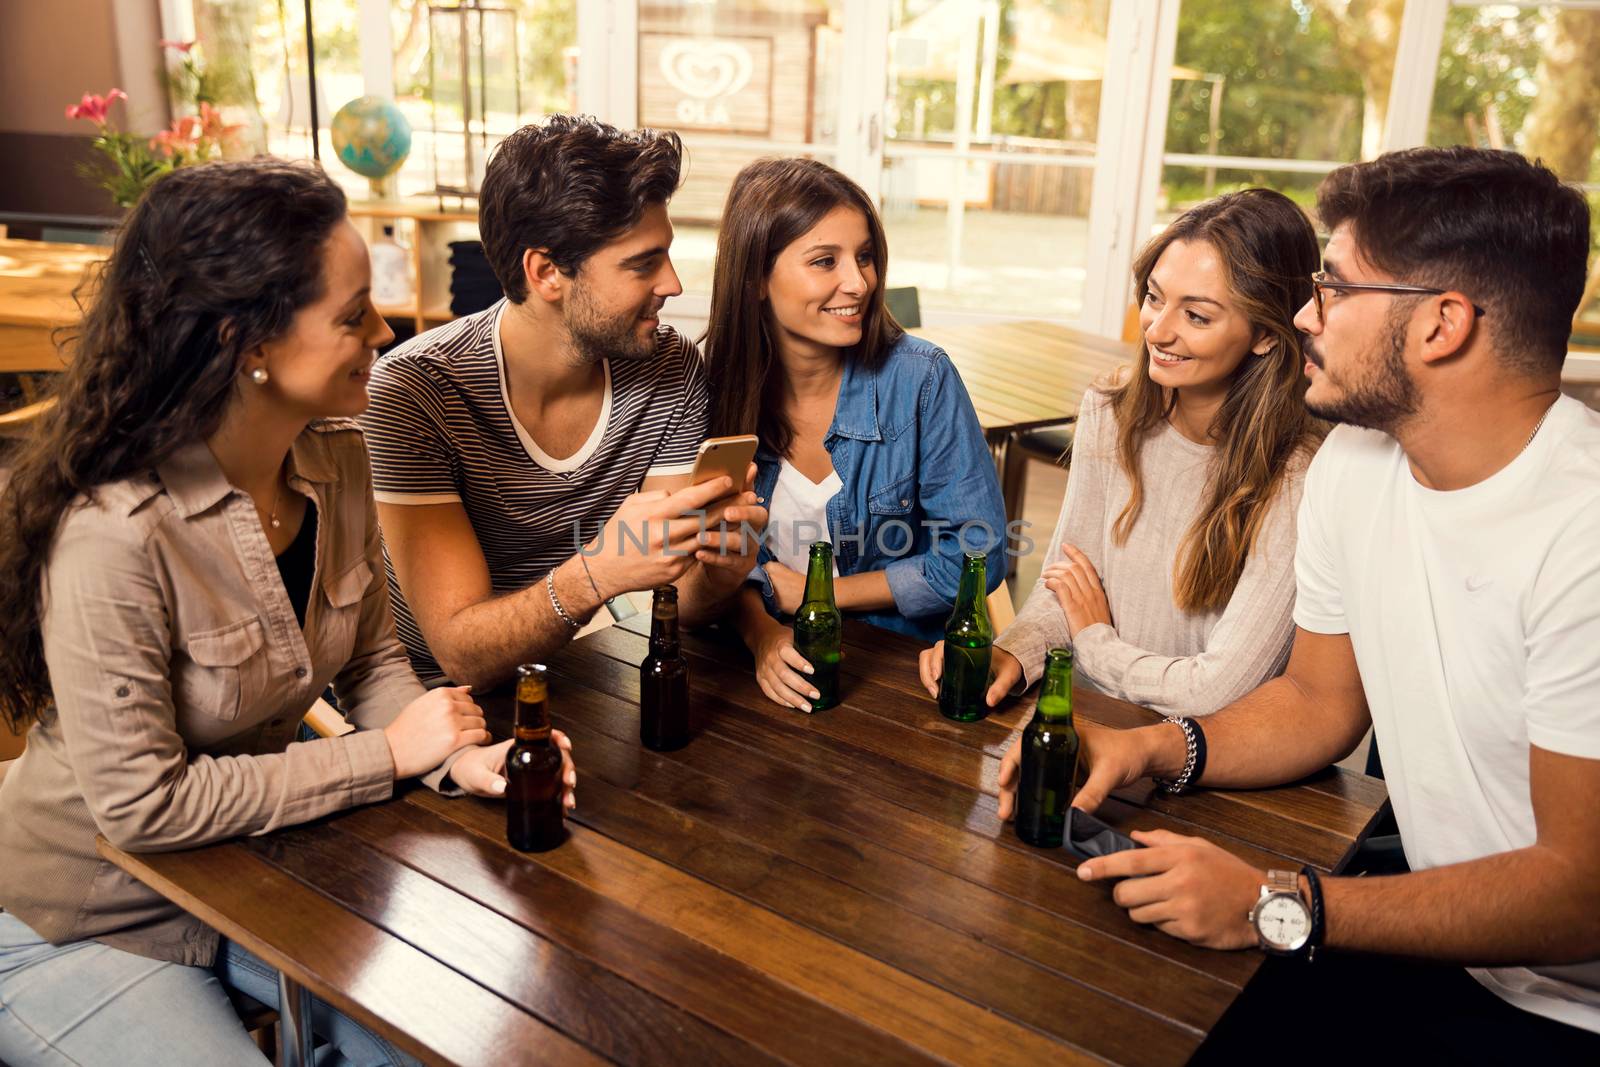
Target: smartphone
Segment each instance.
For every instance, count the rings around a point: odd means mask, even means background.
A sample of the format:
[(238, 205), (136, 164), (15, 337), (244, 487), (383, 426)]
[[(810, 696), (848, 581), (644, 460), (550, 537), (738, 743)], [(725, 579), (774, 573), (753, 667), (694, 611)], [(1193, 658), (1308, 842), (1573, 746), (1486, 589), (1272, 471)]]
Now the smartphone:
[(1086, 860), (1144, 846), (1115, 830), (1094, 816), (1076, 808), (1069, 808), (1064, 846), (1078, 860)]
[(758, 444), (757, 435), (740, 435), (707, 439), (699, 447), (689, 484), (699, 484), (726, 475), (731, 479), (733, 486), (731, 493), (735, 494), (743, 490), (749, 465), (753, 461)]

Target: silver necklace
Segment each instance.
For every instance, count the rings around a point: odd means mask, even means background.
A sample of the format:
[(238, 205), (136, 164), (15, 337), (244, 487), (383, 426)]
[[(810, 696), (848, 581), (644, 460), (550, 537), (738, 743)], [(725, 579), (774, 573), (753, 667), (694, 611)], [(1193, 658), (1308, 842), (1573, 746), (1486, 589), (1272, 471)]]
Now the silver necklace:
[(1541, 428), (1554, 404), (1552, 402), (1538, 420), (1530, 433), (1523, 446), (1519, 450), (1518, 455), (1526, 451)]

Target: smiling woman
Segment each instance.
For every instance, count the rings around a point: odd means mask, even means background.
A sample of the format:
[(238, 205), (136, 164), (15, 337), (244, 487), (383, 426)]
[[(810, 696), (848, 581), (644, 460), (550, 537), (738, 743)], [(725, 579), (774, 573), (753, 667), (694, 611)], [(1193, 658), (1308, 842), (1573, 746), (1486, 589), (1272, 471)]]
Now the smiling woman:
[[(373, 349), (393, 336), (371, 306), (366, 248), (345, 217), (345, 198), (320, 169), (268, 159), (182, 168), (155, 183), (128, 216), (71, 353), (55, 407), (21, 454), (0, 503), (0, 712), (12, 729), (31, 725), (26, 752), (8, 771), (0, 808), (0, 1059), (7, 1063), (262, 1063), (218, 983), (276, 1003), (273, 970), (97, 855), (96, 834), (126, 852), (181, 850), (270, 829), (389, 797), (398, 778), (421, 776), (435, 788), (497, 794), (505, 747), (488, 748), (482, 712), (457, 688), (423, 692), (394, 633), (365, 447), (349, 417), (364, 410)], [(407, 1062), (372, 1035), (320, 1004), (311, 1024), (353, 1063)], [(330, 685), (358, 731), (295, 744), (300, 717)]]
[(712, 433), (760, 435), (755, 492), (769, 503), (768, 537), (739, 605), (740, 630), (756, 655), (758, 680), (770, 699), (809, 712), (816, 690), (803, 676), (811, 667), (793, 646), (791, 631), (772, 617), (797, 610), (810, 543), (821, 540), (835, 545), (837, 606), (875, 625), (925, 637), (938, 633), (956, 598), (965, 550), (987, 551), (990, 593), (1004, 578), (1004, 513), (995, 470), (970, 401), (950, 358), (936, 346), (905, 334), (885, 307), (883, 283), (888, 252), (877, 211), (864, 191), (843, 174), (813, 159), (773, 159), (754, 162), (737, 176), (724, 211), (708, 332), (703, 341), (713, 398)]
[(1039, 676), (1048, 647), (1071, 643), (1079, 678), (1095, 688), (1175, 714), (1207, 715), (1282, 670), (1292, 632), (1294, 523), (1304, 472), (1321, 432), (1304, 408), (1303, 344), (1292, 317), (1310, 297), (1310, 275), (1319, 265), (1316, 237), (1304, 213), (1283, 195), (1255, 188), (1217, 198), (1189, 210), (1144, 249), (1135, 266), (1141, 342), (1134, 365), (1119, 380), (1087, 394), (1077, 423), (1067, 495), (1039, 581), (1014, 622), (996, 641), (990, 705)]

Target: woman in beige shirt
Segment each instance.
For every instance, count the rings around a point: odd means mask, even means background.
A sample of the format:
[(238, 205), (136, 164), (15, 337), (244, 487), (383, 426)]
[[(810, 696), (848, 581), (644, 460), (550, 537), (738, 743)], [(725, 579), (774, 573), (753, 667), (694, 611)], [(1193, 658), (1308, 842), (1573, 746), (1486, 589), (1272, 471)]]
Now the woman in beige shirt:
[[(389, 797), (397, 778), (421, 775), (436, 789), (502, 794), (505, 746), (488, 747), (484, 718), (463, 687), (424, 692), (395, 637), (363, 438), (348, 418), (363, 411), (373, 350), (393, 337), (370, 301), (367, 248), (345, 216), (344, 195), (318, 168), (261, 160), (183, 168), (160, 180), (129, 215), (74, 345), (56, 409), (20, 457), (0, 505), (0, 710), (13, 729), (30, 726), (27, 749), (0, 784), (0, 1060), (9, 1063), (266, 1063), (232, 1015), (218, 979), (275, 1003), (272, 970), (96, 855), (95, 833), (133, 852), (180, 849), (284, 826)], [(388, 1063), (406, 1058), (321, 1004), (311, 1022), (352, 1063)], [(295, 742), (299, 719), (329, 684), (359, 730), (342, 737)]]
[[(1076, 424), (1067, 493), (1039, 581), (1012, 624), (995, 642), (989, 706), (1039, 679), (1049, 647), (1071, 645), (1078, 678), (1091, 687), (1171, 715), (1208, 715), (1283, 670), (1292, 636), (1295, 521), (1304, 472), (1322, 431), (1303, 406), (1305, 354), (1292, 316), (1307, 300), (1321, 258), (1312, 225), (1295, 203), (1273, 191), (1252, 189), (1208, 200), (1178, 218), (1143, 250), (1135, 266), (1142, 338), (1132, 369), (1086, 395)], [(939, 645), (921, 655), (921, 681), (936, 694), (943, 650)]]

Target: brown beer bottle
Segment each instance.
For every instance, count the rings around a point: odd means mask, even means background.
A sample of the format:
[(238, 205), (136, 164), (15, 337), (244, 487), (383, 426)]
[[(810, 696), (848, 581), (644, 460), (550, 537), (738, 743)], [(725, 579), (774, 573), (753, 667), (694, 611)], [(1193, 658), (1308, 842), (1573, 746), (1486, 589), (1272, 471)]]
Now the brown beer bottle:
[(528, 664), (518, 667), (515, 694), (514, 740), (506, 759), (507, 792), (505, 796), (508, 842), (519, 851), (544, 851), (557, 846), (565, 839), (561, 753), (552, 739), (547, 704), (547, 672), (543, 664)]
[(688, 664), (679, 646), (677, 589), (667, 584), (654, 590), (651, 632), (647, 657), (640, 665), (640, 735), (642, 744), (653, 751), (670, 751), (684, 747), (689, 741), (689, 705)]

